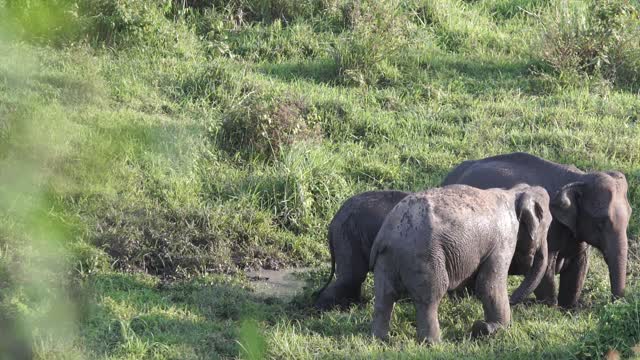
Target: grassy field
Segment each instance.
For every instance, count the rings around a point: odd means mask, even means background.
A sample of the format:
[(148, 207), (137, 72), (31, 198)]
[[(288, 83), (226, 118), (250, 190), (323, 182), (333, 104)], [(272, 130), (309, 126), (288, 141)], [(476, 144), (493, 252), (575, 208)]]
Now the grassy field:
[[(395, 308), (390, 344), (374, 341), (369, 334), (372, 309), (372, 280), (367, 280), (366, 302), (347, 311), (318, 314), (311, 309), (312, 295), (328, 275), (326, 225), (345, 198), (362, 191), (376, 189), (420, 190), (437, 185), (451, 168), (463, 160), (520, 150), (585, 169), (620, 170), (628, 177), (631, 207), (640, 206), (640, 6), (636, 0), (577, 1), (513, 0), (233, 0), (178, 1), (166, 0), (0, 0), (0, 350), (8, 359), (31, 348), (38, 359), (399, 358), (602, 358), (611, 348), (629, 357), (640, 340), (639, 210), (634, 211), (629, 230), (631, 244), (627, 298), (610, 304), (608, 274), (601, 256), (595, 250), (580, 308), (569, 312), (534, 304), (513, 307), (513, 325), (490, 339), (471, 341), (468, 330), (483, 311), (475, 298), (445, 299), (439, 313), (444, 342), (429, 348), (415, 342), (414, 307), (406, 301)], [(287, 302), (253, 292), (243, 269), (312, 266), (304, 293)]]

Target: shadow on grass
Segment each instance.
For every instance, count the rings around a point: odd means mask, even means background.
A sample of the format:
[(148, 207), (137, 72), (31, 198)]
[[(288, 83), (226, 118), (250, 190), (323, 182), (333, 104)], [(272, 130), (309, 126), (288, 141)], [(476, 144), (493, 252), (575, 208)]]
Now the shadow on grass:
[(281, 63), (277, 64), (265, 64), (261, 66), (261, 71), (267, 75), (281, 80), (290, 82), (298, 80), (302, 80), (317, 84), (323, 84), (333, 86), (338, 86), (338, 80), (337, 76), (338, 70), (337, 66), (333, 60), (329, 59), (321, 59), (308, 62)]
[[(446, 82), (450, 86), (452, 81), (458, 82), (454, 86), (462, 86), (464, 91), (473, 95), (479, 95), (496, 92), (501, 90), (518, 91), (530, 95), (542, 95), (548, 93), (550, 89), (548, 80), (534, 74), (533, 69), (538, 69), (544, 65), (533, 60), (527, 59), (517, 61), (486, 58), (462, 58), (446, 54), (434, 56), (426, 60), (421, 61), (416, 69), (407, 69), (403, 77), (407, 80), (416, 77), (421, 81), (431, 85), (440, 82)], [(302, 80), (317, 84), (322, 84), (332, 86), (340, 86), (337, 66), (333, 60), (328, 58), (306, 62), (299, 62), (272, 64), (265, 64), (261, 65), (261, 71), (267, 75), (288, 82)]]
[(518, 91), (530, 95), (544, 95), (550, 90), (547, 81), (532, 73), (532, 69), (540, 67), (540, 63), (529, 60), (512, 61), (506, 60), (463, 58), (454, 56), (444, 55), (423, 61), (418, 66), (428, 74), (427, 79), (446, 79), (447, 83), (453, 79), (461, 84), (463, 90), (470, 94), (479, 95), (496, 92), (501, 90)]

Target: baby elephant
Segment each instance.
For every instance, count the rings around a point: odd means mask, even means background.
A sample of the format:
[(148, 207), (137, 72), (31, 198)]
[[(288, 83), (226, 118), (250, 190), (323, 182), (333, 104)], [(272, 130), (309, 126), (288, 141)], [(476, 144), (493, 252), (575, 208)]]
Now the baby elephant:
[(508, 271), (518, 241), (519, 251), (528, 253), (532, 263), (523, 281), (510, 298), (512, 303), (519, 302), (534, 290), (543, 276), (547, 265), (547, 233), (551, 219), (548, 193), (542, 188), (520, 184), (510, 189), (492, 189), (482, 190), (464, 185), (453, 185), (409, 195), (396, 205), (387, 216), (372, 246), (370, 266), (374, 271), (375, 301), (373, 324), (373, 336), (387, 340), (392, 310), (395, 302), (402, 293), (407, 292), (416, 307), (418, 341), (439, 342), (440, 334), (437, 312), (439, 303), (445, 294), (475, 279), (475, 294), (482, 300), (486, 321), (475, 321), (472, 331), (473, 337), (488, 335), (510, 323), (510, 303), (507, 290)]
[[(345, 307), (352, 303), (360, 301), (362, 284), (365, 280), (369, 271), (370, 251), (374, 240), (386, 216), (396, 204), (410, 193), (407, 192), (388, 190), (386, 191), (369, 191), (354, 196), (345, 201), (332, 220), (328, 229), (328, 239), (331, 258), (331, 273), (324, 287), (319, 291), (315, 304), (316, 309), (326, 310), (336, 306)], [(334, 273), (337, 281), (331, 283)]]

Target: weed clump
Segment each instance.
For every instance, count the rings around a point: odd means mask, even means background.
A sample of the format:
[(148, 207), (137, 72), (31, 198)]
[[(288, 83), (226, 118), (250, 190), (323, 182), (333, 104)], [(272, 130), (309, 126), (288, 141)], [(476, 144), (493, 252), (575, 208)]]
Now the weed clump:
[(638, 18), (638, 10), (629, 0), (608, 0), (604, 1), (591, 1), (586, 14), (577, 9), (566, 7), (557, 11), (554, 17), (547, 21), (546, 28), (542, 43), (542, 59), (557, 72), (564, 76), (581, 75), (598, 75), (611, 82), (624, 86), (637, 86), (640, 79), (640, 44), (638, 40), (640, 33), (640, 22)]
[(255, 93), (249, 93), (245, 99), (225, 113), (222, 125), (217, 137), (222, 147), (231, 155), (240, 155), (245, 158), (254, 157), (262, 157), (270, 160), (281, 154), (285, 148), (299, 142), (318, 141), (321, 137), (321, 131), (319, 126), (313, 122), (310, 109), (303, 99), (290, 96), (271, 98)]
[(353, 0), (342, 6), (343, 18), (348, 31), (335, 43), (334, 56), (340, 78), (346, 83), (361, 85), (374, 85), (391, 82), (399, 77), (399, 71), (394, 62), (397, 60), (397, 55), (409, 44), (408, 27), (411, 23), (399, 9), (398, 3), (394, 1), (383, 2), (363, 0)]

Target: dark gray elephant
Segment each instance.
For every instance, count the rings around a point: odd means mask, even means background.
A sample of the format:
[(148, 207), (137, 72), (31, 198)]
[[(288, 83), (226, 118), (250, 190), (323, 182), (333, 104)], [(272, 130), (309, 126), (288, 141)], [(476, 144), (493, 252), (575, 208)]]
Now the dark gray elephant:
[[(535, 293), (539, 300), (567, 308), (574, 307), (579, 299), (588, 269), (589, 244), (601, 251), (608, 266), (612, 293), (616, 297), (623, 297), (625, 286), (628, 239), (626, 233), (631, 211), (627, 196), (628, 185), (625, 176), (618, 171), (604, 172), (583, 172), (575, 167), (554, 163), (526, 153), (514, 153), (477, 160), (465, 161), (451, 171), (442, 184), (466, 184), (479, 188), (508, 187), (520, 182), (544, 187), (551, 198), (551, 211), (553, 218), (548, 237), (549, 254), (548, 270)], [(514, 274), (523, 274), (528, 264), (516, 255), (509, 273)], [(554, 278), (555, 273), (560, 273), (560, 288), (557, 297)]]
[[(354, 196), (345, 201), (332, 220), (328, 228), (328, 239), (331, 258), (331, 273), (326, 284), (319, 292), (314, 306), (322, 311), (336, 306), (347, 306), (360, 300), (361, 287), (369, 271), (369, 262), (370, 250), (376, 235), (389, 211), (409, 193), (400, 191), (369, 191)], [(335, 272), (336, 282), (330, 285)]]
[(482, 300), (486, 321), (477, 321), (473, 327), (473, 336), (488, 335), (510, 323), (510, 310), (507, 283), (508, 272), (517, 243), (526, 245), (526, 253), (534, 260), (522, 283), (513, 293), (511, 302), (519, 302), (536, 288), (545, 272), (547, 264), (547, 233), (551, 220), (548, 195), (542, 187), (518, 186), (508, 190), (502, 189), (482, 190), (464, 185), (453, 185), (407, 196), (390, 211), (378, 233), (371, 250), (370, 266), (374, 271), (375, 300), (373, 324), (373, 336), (382, 339), (387, 339), (393, 306), (402, 293), (407, 293), (415, 304), (418, 341), (439, 342), (440, 334), (437, 314), (439, 302), (447, 292), (463, 286), (470, 281), (475, 281), (475, 292)]

